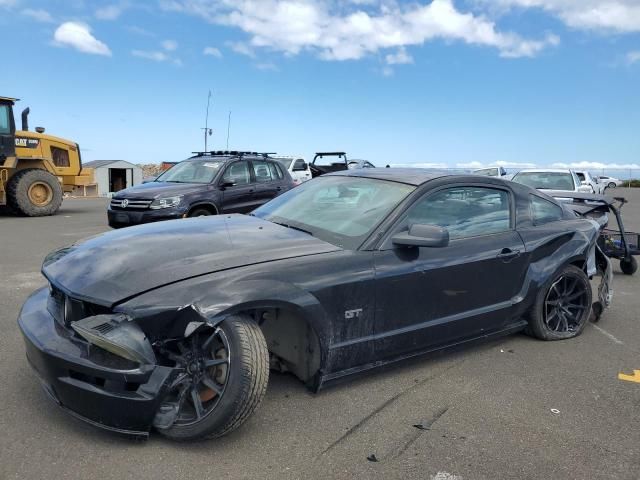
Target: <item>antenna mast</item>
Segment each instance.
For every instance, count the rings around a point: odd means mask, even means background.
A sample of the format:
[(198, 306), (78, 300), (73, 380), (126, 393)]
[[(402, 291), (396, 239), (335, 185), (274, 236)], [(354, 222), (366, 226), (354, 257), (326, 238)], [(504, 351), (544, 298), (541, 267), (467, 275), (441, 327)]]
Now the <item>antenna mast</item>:
[(232, 111), (229, 111), (228, 120), (227, 138), (227, 142), (226, 146), (228, 152), (229, 149), (229, 141), (230, 133), (231, 115)]
[(207, 106), (206, 110), (205, 127), (203, 128), (204, 132), (204, 150), (206, 153), (208, 146), (208, 139), (207, 137), (212, 135), (212, 130), (208, 128), (208, 122), (209, 112), (210, 102), (212, 94), (211, 90), (209, 90), (208, 95)]

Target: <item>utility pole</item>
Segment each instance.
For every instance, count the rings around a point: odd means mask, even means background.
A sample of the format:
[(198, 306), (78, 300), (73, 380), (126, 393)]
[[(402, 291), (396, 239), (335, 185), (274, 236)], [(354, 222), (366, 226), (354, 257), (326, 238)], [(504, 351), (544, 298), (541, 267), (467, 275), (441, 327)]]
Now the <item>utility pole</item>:
[(227, 138), (226, 146), (227, 152), (229, 149), (229, 141), (230, 133), (231, 115), (232, 111), (229, 111), (228, 118)]
[(208, 122), (209, 112), (210, 102), (212, 94), (211, 90), (209, 90), (208, 95), (207, 106), (206, 110), (205, 127), (201, 130), (204, 130), (204, 152), (208, 151), (208, 136), (212, 136), (212, 129), (208, 129)]

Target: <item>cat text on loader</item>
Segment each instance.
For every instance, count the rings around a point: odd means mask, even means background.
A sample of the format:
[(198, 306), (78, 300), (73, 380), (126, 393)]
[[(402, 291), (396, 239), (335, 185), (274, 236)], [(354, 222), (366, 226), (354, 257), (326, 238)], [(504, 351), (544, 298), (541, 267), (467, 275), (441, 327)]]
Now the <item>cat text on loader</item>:
[(88, 184), (93, 181), (90, 175), (81, 175), (82, 167), (79, 147), (77, 143), (44, 134), (44, 128), (37, 127), (35, 132), (30, 132), (28, 126), (28, 108), (22, 112), (22, 130), (16, 132), (13, 110), (13, 106), (17, 99), (0, 96), (0, 206), (7, 205), (25, 216), (41, 216), (54, 214), (62, 204), (63, 193), (72, 191), (74, 187)]

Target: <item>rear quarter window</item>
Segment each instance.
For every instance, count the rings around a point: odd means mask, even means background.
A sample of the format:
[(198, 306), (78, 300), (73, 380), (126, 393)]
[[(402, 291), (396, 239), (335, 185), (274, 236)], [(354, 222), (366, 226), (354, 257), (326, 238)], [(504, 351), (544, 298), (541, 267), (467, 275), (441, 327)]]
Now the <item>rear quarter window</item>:
[(531, 194), (530, 199), (530, 206), (532, 219), (534, 224), (538, 225), (553, 222), (560, 220), (564, 217), (563, 211), (561, 207), (552, 202), (537, 196)]

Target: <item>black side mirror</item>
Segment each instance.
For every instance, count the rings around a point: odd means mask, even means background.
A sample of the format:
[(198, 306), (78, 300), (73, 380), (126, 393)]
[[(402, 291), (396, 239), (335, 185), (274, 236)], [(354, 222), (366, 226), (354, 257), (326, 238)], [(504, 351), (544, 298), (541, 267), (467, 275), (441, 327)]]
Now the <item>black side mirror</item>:
[(224, 180), (220, 183), (220, 187), (223, 188), (231, 187), (236, 185), (236, 183), (232, 181), (224, 181)]
[(419, 224), (415, 224), (410, 227), (409, 232), (402, 232), (397, 234), (392, 237), (392, 242), (394, 245), (408, 247), (425, 247), (440, 248), (448, 246), (449, 242), (449, 233), (447, 229), (443, 227), (435, 225)]

